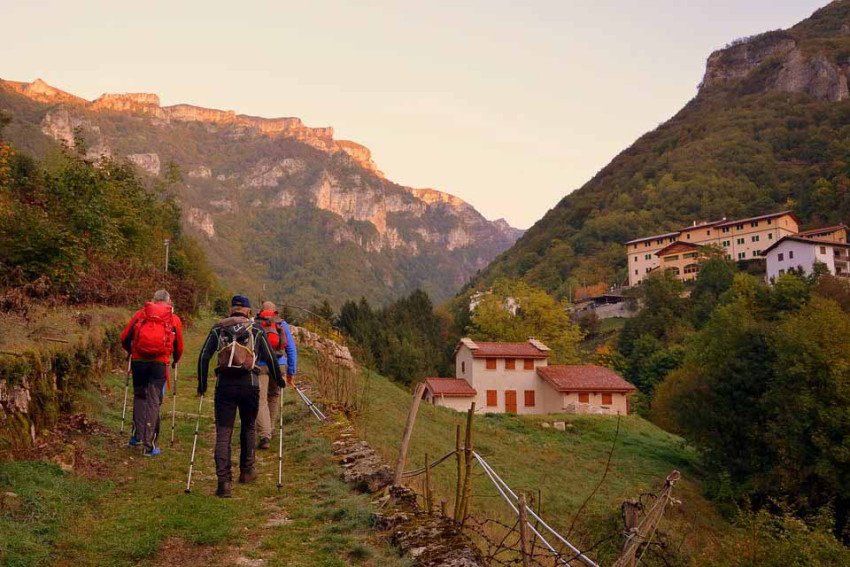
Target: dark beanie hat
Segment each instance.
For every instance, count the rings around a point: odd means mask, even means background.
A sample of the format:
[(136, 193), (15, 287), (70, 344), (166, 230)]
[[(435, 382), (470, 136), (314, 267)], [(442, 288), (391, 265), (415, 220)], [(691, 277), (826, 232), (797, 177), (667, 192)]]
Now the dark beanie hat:
[(231, 307), (251, 308), (250, 299), (246, 296), (237, 294), (232, 297), (231, 303)]

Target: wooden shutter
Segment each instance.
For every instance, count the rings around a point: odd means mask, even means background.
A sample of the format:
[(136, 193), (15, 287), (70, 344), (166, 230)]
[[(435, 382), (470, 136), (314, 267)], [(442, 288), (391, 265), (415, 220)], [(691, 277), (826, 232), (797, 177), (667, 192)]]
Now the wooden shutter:
[(492, 358), (488, 358), (487, 360), (486, 358), (486, 369), (491, 370), (495, 370), (496, 368), (496, 363), (497, 359)]
[(589, 403), (589, 393), (585, 392), (583, 393), (579, 393), (578, 397), (579, 399), (579, 403)]
[(612, 405), (613, 401), (611, 393), (602, 393), (602, 404), (605, 405)]
[(533, 370), (534, 368), (534, 359), (524, 359), (524, 370)]
[(497, 398), (497, 390), (486, 390), (486, 403), (488, 407), (495, 407), (498, 405)]
[(525, 407), (535, 407), (535, 390), (524, 390), (524, 403)]
[(510, 370), (514, 370), (515, 368), (515, 359), (513, 358), (506, 358), (505, 361), (505, 369)]

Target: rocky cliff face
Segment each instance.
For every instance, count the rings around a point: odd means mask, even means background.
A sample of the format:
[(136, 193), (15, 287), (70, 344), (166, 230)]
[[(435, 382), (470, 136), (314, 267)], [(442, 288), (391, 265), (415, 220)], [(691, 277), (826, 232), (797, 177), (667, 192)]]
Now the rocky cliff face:
[[(176, 189), (183, 208), (185, 227), (199, 235), (214, 263), (227, 278), (251, 272), (243, 281), (253, 286), (264, 270), (270, 273), (285, 269), (287, 284), (297, 289), (307, 282), (319, 290), (345, 286), (344, 299), (365, 294), (372, 299), (387, 299), (422, 285), (438, 299), (445, 298), (522, 234), (502, 221), (490, 222), (463, 200), (438, 190), (405, 188), (386, 179), (375, 163), (368, 148), (354, 142), (333, 139), (333, 128), (311, 128), (294, 117), (269, 119), (183, 104), (162, 107), (158, 95), (147, 93), (107, 94), (89, 102), (40, 82), (16, 83), (0, 81), (0, 109), (11, 91), (36, 103), (27, 114), (35, 130), (72, 148), (80, 135), (86, 143), (88, 158), (115, 157), (128, 159), (147, 175), (160, 178), (175, 163), (184, 175)], [(268, 249), (268, 258), (257, 265), (257, 249), (239, 249), (256, 238), (273, 243), (290, 238), (289, 250)], [(241, 266), (232, 265), (234, 256), (243, 258)], [(268, 222), (262, 229), (251, 223)], [(326, 269), (329, 277), (314, 273)], [(18, 100), (8, 108), (22, 105)]]
[(702, 85), (703, 89), (727, 85), (739, 81), (743, 83), (744, 91), (749, 94), (769, 91), (806, 94), (816, 99), (835, 102), (847, 99), (850, 95), (848, 88), (848, 74), (850, 63), (846, 57), (842, 60), (837, 60), (818, 50), (801, 45), (791, 31), (773, 31), (736, 42), (724, 49), (716, 51), (709, 56)]

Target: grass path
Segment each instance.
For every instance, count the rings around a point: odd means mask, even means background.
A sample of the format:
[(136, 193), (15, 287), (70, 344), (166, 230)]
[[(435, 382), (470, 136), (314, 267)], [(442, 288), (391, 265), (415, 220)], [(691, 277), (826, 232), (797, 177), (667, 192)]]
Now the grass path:
[[(200, 322), (187, 336), (187, 353), (178, 384), (177, 443), (169, 448), (171, 397), (163, 405), (163, 455), (152, 459), (142, 457), (140, 451), (125, 446), (126, 439), (112, 434), (95, 436), (85, 441), (92, 458), (108, 463), (106, 478), (84, 479), (59, 472), (55, 466), (42, 463), (10, 463), (0, 467), (0, 491), (17, 491), (24, 502), (23, 508), (9, 514), (0, 508), (0, 530), (4, 529), (3, 519), (20, 536), (17, 543), (0, 544), (0, 563), (7, 565), (115, 566), (134, 565), (262, 565), (271, 566), (403, 565), (391, 549), (375, 539), (369, 528), (370, 508), (368, 497), (351, 493), (338, 477), (338, 470), (332, 459), (327, 434), (291, 390), (284, 391), (284, 487), (277, 491), (277, 451), (258, 451), (259, 478), (251, 485), (234, 484), (233, 499), (214, 498), (215, 483), (212, 455), (213, 432), (211, 399), (212, 385), (204, 406), (192, 494), (183, 494), (197, 408), (194, 371), (190, 371), (207, 326)], [(105, 399), (93, 395), (92, 405), (101, 409), (95, 417), (112, 431), (119, 431), (124, 375), (114, 373), (108, 380), (109, 396)]]

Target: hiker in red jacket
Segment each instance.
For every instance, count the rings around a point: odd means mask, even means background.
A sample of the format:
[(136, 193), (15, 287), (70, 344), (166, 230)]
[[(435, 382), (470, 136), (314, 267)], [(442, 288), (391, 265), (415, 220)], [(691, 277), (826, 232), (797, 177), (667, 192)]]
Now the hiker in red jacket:
[(123, 347), (131, 356), (131, 368), (133, 380), (133, 434), (128, 442), (130, 446), (144, 445), (144, 456), (153, 457), (160, 454), (160, 448), (156, 446), (160, 425), (160, 410), (169, 376), (168, 365), (175, 366), (182, 356), (184, 347), (182, 323), (179, 317), (174, 313), (169, 293), (165, 290), (157, 290), (151, 301), (135, 313), (123, 331), (120, 338)]

